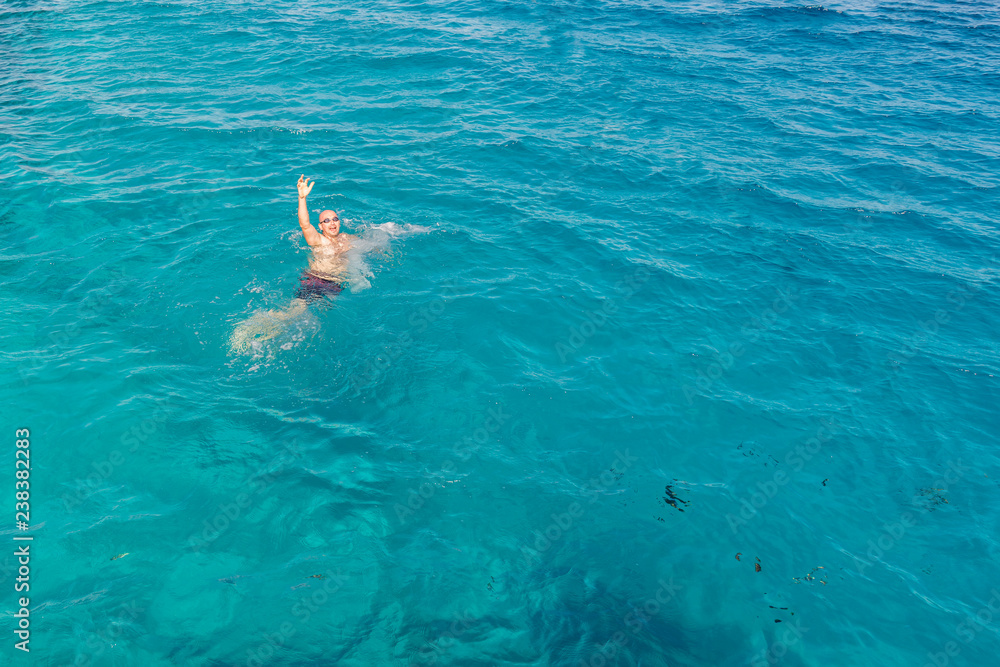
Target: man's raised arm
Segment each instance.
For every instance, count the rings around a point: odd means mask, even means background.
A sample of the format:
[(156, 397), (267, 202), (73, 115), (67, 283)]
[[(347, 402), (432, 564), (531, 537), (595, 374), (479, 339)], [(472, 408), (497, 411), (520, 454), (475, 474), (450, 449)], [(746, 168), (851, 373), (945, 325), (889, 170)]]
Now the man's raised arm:
[(309, 223), (309, 216), (306, 198), (311, 191), (316, 181), (311, 182), (302, 175), (298, 181), (297, 185), (298, 191), (298, 217), (299, 223), (307, 243), (311, 246), (322, 244), (322, 235)]

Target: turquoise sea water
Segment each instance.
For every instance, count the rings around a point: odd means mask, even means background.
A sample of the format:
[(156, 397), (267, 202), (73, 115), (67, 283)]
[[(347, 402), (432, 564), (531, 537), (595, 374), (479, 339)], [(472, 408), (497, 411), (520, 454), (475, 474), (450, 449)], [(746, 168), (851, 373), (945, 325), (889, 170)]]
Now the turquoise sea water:
[[(1000, 418), (1000, 231), (997, 220), (1000, 159), (1000, 10), (991, 2), (619, 2), (231, 2), (4, 2), (0, 7), (0, 275), (5, 519), (0, 560), (0, 663), (42, 665), (811, 665), (993, 665), (1000, 650)], [(295, 221), (295, 181), (303, 172), (316, 180), (309, 209), (334, 208), (362, 242), (345, 292), (284, 323), (278, 335), (232, 353), (229, 336), (255, 312), (287, 306), (309, 255)], [(17, 650), (14, 535), (31, 535), (30, 655)], [(31, 429), (30, 532), (14, 528), (15, 428)]]

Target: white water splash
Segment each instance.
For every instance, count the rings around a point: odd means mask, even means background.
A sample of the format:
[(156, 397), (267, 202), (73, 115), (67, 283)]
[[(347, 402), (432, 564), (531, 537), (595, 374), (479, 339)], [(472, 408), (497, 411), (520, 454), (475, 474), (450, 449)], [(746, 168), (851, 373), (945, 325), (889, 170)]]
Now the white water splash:
[(370, 279), (373, 275), (370, 265), (366, 259), (374, 252), (385, 253), (389, 250), (394, 239), (431, 232), (431, 228), (410, 224), (399, 225), (393, 222), (388, 222), (363, 229), (347, 254), (348, 261), (347, 282), (352, 293), (362, 291), (371, 287)]
[(229, 340), (229, 349), (231, 354), (258, 358), (272, 356), (275, 349), (288, 350), (302, 342), (318, 328), (318, 321), (314, 314), (307, 309), (305, 302), (295, 299), (285, 310), (267, 309), (258, 310), (245, 320), (237, 324)]

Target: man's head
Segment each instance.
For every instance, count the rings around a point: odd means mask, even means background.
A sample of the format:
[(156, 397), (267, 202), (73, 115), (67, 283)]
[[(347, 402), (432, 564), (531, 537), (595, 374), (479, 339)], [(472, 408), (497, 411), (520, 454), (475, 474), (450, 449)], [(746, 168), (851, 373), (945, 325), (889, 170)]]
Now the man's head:
[(331, 210), (325, 210), (320, 213), (319, 220), (320, 218), (319, 230), (325, 235), (330, 237), (335, 236), (340, 232), (340, 222), (339, 217), (335, 211)]

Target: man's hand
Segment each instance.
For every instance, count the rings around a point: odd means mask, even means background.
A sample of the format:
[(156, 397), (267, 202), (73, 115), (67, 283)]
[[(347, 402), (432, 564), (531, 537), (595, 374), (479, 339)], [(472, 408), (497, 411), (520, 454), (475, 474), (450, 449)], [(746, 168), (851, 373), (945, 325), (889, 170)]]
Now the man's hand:
[(300, 199), (304, 199), (311, 191), (316, 181), (309, 182), (311, 181), (303, 175), (301, 175), (297, 183), (298, 195)]

